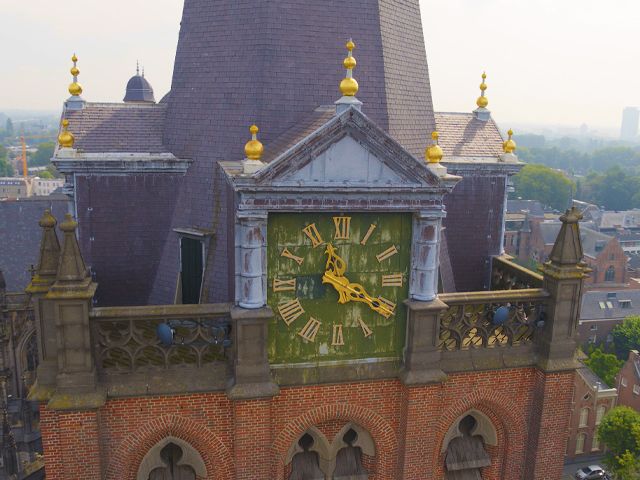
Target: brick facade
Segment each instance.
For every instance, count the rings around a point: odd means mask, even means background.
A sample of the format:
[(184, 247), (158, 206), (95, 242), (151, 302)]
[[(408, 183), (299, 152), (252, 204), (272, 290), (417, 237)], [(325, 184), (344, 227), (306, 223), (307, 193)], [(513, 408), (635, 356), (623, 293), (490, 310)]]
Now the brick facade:
[[(570, 408), (573, 372), (546, 375), (532, 367), (508, 370), (453, 374), (442, 384), (408, 387), (395, 380), (282, 388), (280, 394), (270, 399), (232, 401), (223, 393), (139, 397), (111, 399), (97, 411), (73, 412), (54, 411), (42, 406), (42, 426), (48, 479), (73, 478), (119, 480), (135, 479), (142, 458), (157, 442), (170, 435), (186, 441), (200, 453), (206, 465), (208, 479), (224, 480), (285, 479), (288, 471), (285, 461), (289, 449), (309, 427), (316, 426), (330, 441), (347, 422), (353, 422), (368, 431), (375, 443), (375, 457), (365, 459), (372, 480), (444, 478), (443, 439), (454, 421), (470, 409), (480, 411), (490, 419), (497, 433), (497, 447), (487, 446), (493, 464), (482, 471), (484, 480), (527, 478), (559, 479), (569, 420), (559, 414)], [(540, 446), (530, 455), (534, 442)]]
[(616, 378), (616, 384), (619, 396), (618, 401), (619, 404), (633, 408), (640, 412), (640, 354), (635, 350), (629, 351), (629, 356)]

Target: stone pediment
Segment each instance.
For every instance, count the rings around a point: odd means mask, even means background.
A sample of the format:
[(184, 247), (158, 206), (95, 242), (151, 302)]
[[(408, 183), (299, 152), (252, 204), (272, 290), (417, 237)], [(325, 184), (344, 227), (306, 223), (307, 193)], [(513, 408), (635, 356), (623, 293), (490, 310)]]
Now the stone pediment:
[(440, 188), (441, 180), (429, 170), (424, 162), (415, 158), (391, 137), (360, 112), (352, 108), (338, 116), (334, 116), (311, 133), (276, 155), (272, 161), (253, 175), (255, 185), (279, 187), (323, 187), (338, 188), (342, 187), (381, 188)]

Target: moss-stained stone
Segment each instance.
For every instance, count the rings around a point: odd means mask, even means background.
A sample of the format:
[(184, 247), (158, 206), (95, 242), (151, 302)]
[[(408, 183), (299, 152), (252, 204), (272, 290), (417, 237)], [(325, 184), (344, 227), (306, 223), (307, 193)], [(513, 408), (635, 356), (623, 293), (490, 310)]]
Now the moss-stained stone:
[[(269, 328), (269, 359), (272, 364), (315, 362), (371, 358), (399, 358), (404, 347), (406, 311), (403, 301), (408, 297), (412, 219), (411, 214), (389, 213), (324, 213), (282, 214), (269, 214), (267, 241), (268, 273), (268, 303), (276, 314)], [(338, 294), (332, 285), (321, 283), (327, 262), (326, 245), (330, 242), (336, 248), (336, 252), (347, 264), (345, 275), (351, 283), (360, 283), (371, 297), (384, 297), (397, 305), (394, 315), (385, 318), (364, 303), (351, 302), (338, 304)], [(287, 327), (278, 310), (278, 305), (297, 298), (305, 311)], [(335, 239), (336, 230), (333, 216), (350, 216), (349, 239)], [(312, 317), (321, 322), (313, 343), (304, 339), (298, 334)], [(314, 248), (311, 241), (302, 230), (314, 223), (324, 243)], [(402, 273), (402, 287), (382, 287), (382, 275)], [(273, 279), (296, 280), (296, 290), (273, 291)], [(333, 325), (342, 325), (344, 345), (332, 345)], [(399, 253), (379, 262), (375, 256), (394, 245)], [(294, 255), (304, 260), (300, 265), (293, 259), (281, 256), (285, 248)], [(360, 243), (373, 223), (377, 226), (364, 246)], [(365, 338), (360, 319), (372, 330), (373, 334)]]

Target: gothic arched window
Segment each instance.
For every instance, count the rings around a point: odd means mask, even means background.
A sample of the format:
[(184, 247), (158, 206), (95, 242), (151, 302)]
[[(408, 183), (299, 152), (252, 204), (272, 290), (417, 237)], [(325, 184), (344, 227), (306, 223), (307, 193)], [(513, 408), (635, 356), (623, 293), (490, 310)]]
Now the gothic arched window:
[(615, 281), (615, 268), (612, 266), (611, 266), (606, 270), (605, 275), (605, 282), (611, 282)]
[(197, 476), (203, 478), (207, 478), (207, 472), (206, 467), (200, 453), (185, 441), (174, 437), (166, 437), (149, 450), (143, 459), (137, 473), (136, 480), (195, 480)]

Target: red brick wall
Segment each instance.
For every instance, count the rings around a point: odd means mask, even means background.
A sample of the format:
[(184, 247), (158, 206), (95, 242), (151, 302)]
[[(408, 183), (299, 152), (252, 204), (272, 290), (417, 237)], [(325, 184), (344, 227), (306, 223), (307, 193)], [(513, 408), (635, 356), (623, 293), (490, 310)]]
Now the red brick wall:
[[(618, 404), (630, 407), (640, 411), (640, 394), (633, 393), (634, 386), (638, 386), (640, 389), (640, 380), (637, 375), (634, 363), (634, 360), (640, 359), (640, 357), (637, 352), (632, 350), (627, 360), (623, 366), (616, 379), (616, 386), (618, 390)], [(624, 377), (626, 385), (624, 387), (622, 380)]]
[[(354, 422), (368, 431), (375, 442), (376, 457), (364, 459), (372, 480), (444, 478), (444, 455), (441, 451), (446, 433), (456, 419), (471, 409), (479, 410), (491, 420), (496, 428), (498, 445), (487, 448), (493, 464), (483, 471), (483, 479), (559, 479), (565, 449), (573, 376), (571, 372), (547, 376), (529, 368), (487, 372), (452, 374), (444, 384), (407, 388), (396, 380), (285, 388), (273, 399), (232, 402), (222, 393), (126, 398), (110, 400), (96, 413), (61, 413), (42, 408), (42, 428), (47, 466), (47, 478), (51, 480), (76, 478), (118, 480), (134, 479), (142, 458), (161, 439), (170, 435), (188, 442), (201, 454), (210, 479), (260, 479), (281, 480), (286, 478), (286, 457), (290, 447), (311, 426), (318, 428), (330, 443), (346, 422)], [(526, 455), (535, 442), (542, 446), (535, 456)], [(536, 476), (529, 476), (534, 469), (533, 461), (537, 463)], [(102, 457), (99, 463), (98, 443)]]

